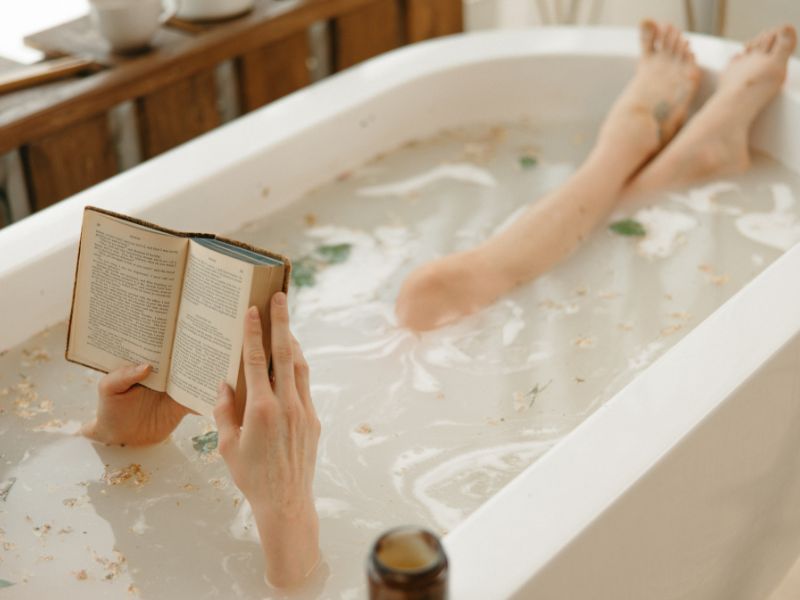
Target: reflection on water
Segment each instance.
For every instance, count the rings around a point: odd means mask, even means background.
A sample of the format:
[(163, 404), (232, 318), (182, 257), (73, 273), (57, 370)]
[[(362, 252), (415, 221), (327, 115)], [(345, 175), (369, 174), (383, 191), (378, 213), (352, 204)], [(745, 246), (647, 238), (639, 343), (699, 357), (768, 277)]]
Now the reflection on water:
[[(382, 529), (408, 522), (446, 533), (585, 418), (800, 237), (794, 196), (799, 178), (760, 157), (755, 175), (662, 195), (621, 206), (614, 218), (634, 217), (645, 225), (649, 235), (641, 241), (599, 230), (569, 262), (484, 311), (446, 329), (417, 336), (396, 326), (392, 304), (404, 276), (416, 265), (447, 252), (471, 246), (511, 221), (523, 206), (564, 180), (587, 149), (575, 124), (516, 124), (505, 127), (476, 126), (447, 132), (405, 148), (344, 176), (284, 210), (231, 235), (300, 259), (324, 245), (349, 245), (347, 259), (318, 268), (314, 285), (294, 289), (290, 298), (294, 326), (312, 369), (313, 395), (323, 426), (316, 485), (324, 562), (307, 586), (290, 597), (364, 598), (363, 569), (369, 544)], [(282, 598), (263, 585), (260, 553), (250, 513), (216, 453), (198, 454), (190, 439), (214, 426), (197, 417), (188, 418), (169, 442), (150, 449), (105, 448), (72, 435), (93, 412), (97, 374), (63, 361), (65, 326), (44, 333), (0, 358), (0, 579), (13, 584), (3, 591), (8, 597), (35, 598), (74, 593), (86, 598)], [(140, 464), (143, 474), (115, 484), (104, 473)]]

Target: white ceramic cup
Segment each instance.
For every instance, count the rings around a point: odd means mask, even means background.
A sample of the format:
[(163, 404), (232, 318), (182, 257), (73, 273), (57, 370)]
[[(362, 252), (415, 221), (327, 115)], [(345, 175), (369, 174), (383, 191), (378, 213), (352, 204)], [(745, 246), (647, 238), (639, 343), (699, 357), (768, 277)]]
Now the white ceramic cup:
[(89, 0), (91, 9), (90, 13), (92, 21), (100, 33), (109, 43), (115, 52), (132, 52), (146, 48), (150, 43), (162, 22), (167, 19), (170, 15), (166, 13), (161, 0)]

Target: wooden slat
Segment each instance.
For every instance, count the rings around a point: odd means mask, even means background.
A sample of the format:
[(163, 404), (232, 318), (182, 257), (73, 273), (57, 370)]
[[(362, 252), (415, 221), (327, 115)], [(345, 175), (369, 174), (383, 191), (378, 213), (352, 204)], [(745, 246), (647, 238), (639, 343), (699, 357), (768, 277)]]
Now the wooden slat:
[(58, 84), (57, 97), (32, 95), (26, 99), (26, 103), (0, 101), (0, 152), (16, 148), (32, 137), (43, 136), (135, 97), (146, 95), (199, 71), (212, 68), (220, 63), (307, 28), (314, 22), (329, 19), (367, 4), (369, 0), (257, 0), (256, 8), (248, 15), (217, 27), (202, 35), (177, 43), (167, 52), (147, 54), (127, 64), (125, 68), (113, 68), (74, 82)]
[(6, 191), (7, 187), (7, 181), (3, 181), (9, 176), (4, 171), (4, 166), (0, 163), (0, 229), (2, 228), (11, 222), (8, 195)]
[(106, 114), (99, 114), (89, 119), (72, 125), (59, 132), (39, 139), (28, 144), (22, 148), (22, 156), (29, 190), (35, 210), (39, 210), (95, 184), (117, 173), (117, 162)]
[(0, 74), (0, 94), (37, 86), (47, 82), (64, 79), (89, 70), (95, 70), (98, 66), (93, 60), (70, 57), (63, 57), (17, 68), (12, 71)]
[(150, 158), (174, 147), (212, 129), (220, 124), (220, 118), (216, 103), (216, 89), (213, 71), (205, 70), (137, 99), (137, 112), (142, 154), (143, 158)]
[(406, 29), (408, 42), (412, 43), (436, 37), (463, 32), (463, 0), (406, 0)]
[[(8, 175), (5, 171), (5, 165), (2, 164), (2, 157), (0, 157), (0, 185), (5, 185), (5, 188), (0, 187), (0, 228), (10, 223), (10, 215), (8, 193)], [(20, 67), (20, 64), (0, 56), (0, 73), (8, 72)]]
[(245, 14), (252, 12), (252, 8), (242, 13), (221, 18), (201, 21), (193, 21), (182, 19), (176, 16), (172, 16), (165, 22), (165, 26), (169, 28), (188, 33), (195, 34), (203, 33), (234, 20), (241, 19)]
[(237, 61), (240, 96), (242, 112), (248, 112), (310, 84), (310, 77), (307, 62), (310, 53), (307, 32), (304, 30), (268, 44), (261, 48), (244, 54)]
[(334, 62), (337, 71), (397, 47), (401, 44), (400, 12), (396, 0), (374, 0), (372, 3), (336, 18), (333, 23)]

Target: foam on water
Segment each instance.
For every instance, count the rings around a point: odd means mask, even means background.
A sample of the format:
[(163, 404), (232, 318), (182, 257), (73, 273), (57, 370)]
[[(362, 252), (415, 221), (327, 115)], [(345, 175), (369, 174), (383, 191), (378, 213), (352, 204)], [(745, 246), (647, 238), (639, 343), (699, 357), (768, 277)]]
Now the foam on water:
[(787, 250), (800, 241), (800, 222), (795, 207), (796, 202), (791, 188), (785, 184), (777, 183), (770, 186), (774, 200), (774, 209), (769, 212), (757, 212), (743, 215), (736, 219), (736, 227), (742, 234), (755, 241), (782, 250)]
[[(643, 240), (614, 235), (602, 226), (568, 262), (481, 312), (440, 331), (417, 335), (398, 328), (392, 306), (402, 279), (418, 264), (481, 241), (516, 218), (523, 207), (565, 180), (585, 153), (588, 125), (517, 123), (502, 127), (476, 126), (449, 131), (403, 148), (342, 177), (283, 210), (230, 235), (299, 258), (326, 244), (350, 244), (348, 260), (320, 269), (314, 286), (294, 289), (290, 297), (293, 324), (311, 365), (314, 401), (323, 425), (315, 489), (321, 521), (323, 563), (306, 587), (291, 597), (363, 598), (364, 560), (370, 544), (382, 530), (405, 522), (448, 532), (694, 327), (800, 237), (794, 193), (800, 188), (798, 177), (760, 156), (751, 175), (643, 199), (620, 206), (613, 218), (636, 217), (649, 232)], [(187, 418), (169, 442), (147, 450), (96, 446), (72, 434), (93, 414), (97, 374), (63, 361), (65, 327), (60, 325), (0, 357), (0, 492), (12, 485), (0, 504), (0, 579), (15, 583), (3, 592), (9, 597), (49, 597), (56, 593), (100, 597), (217, 598), (284, 597), (265, 590), (253, 519), (216, 452), (199, 455), (190, 439), (214, 426), (196, 417)], [(102, 475), (134, 463), (141, 464), (147, 479), (111, 486)]]

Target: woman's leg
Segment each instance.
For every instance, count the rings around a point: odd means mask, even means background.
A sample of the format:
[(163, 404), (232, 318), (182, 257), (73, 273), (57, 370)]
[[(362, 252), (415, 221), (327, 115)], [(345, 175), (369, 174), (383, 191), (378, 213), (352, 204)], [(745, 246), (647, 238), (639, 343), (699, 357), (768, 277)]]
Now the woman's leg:
[(700, 72), (684, 38), (675, 28), (647, 21), (641, 27), (642, 53), (636, 74), (613, 106), (601, 129), (595, 146), (584, 164), (561, 188), (538, 201), (508, 228), (474, 249), (445, 257), (418, 268), (404, 283), (397, 300), (396, 311), (401, 324), (417, 330), (433, 329), (483, 308), (513, 288), (538, 276), (569, 255), (594, 228), (605, 219), (619, 200), (627, 183), (636, 172), (673, 137), (686, 118), (689, 104), (698, 87)]

